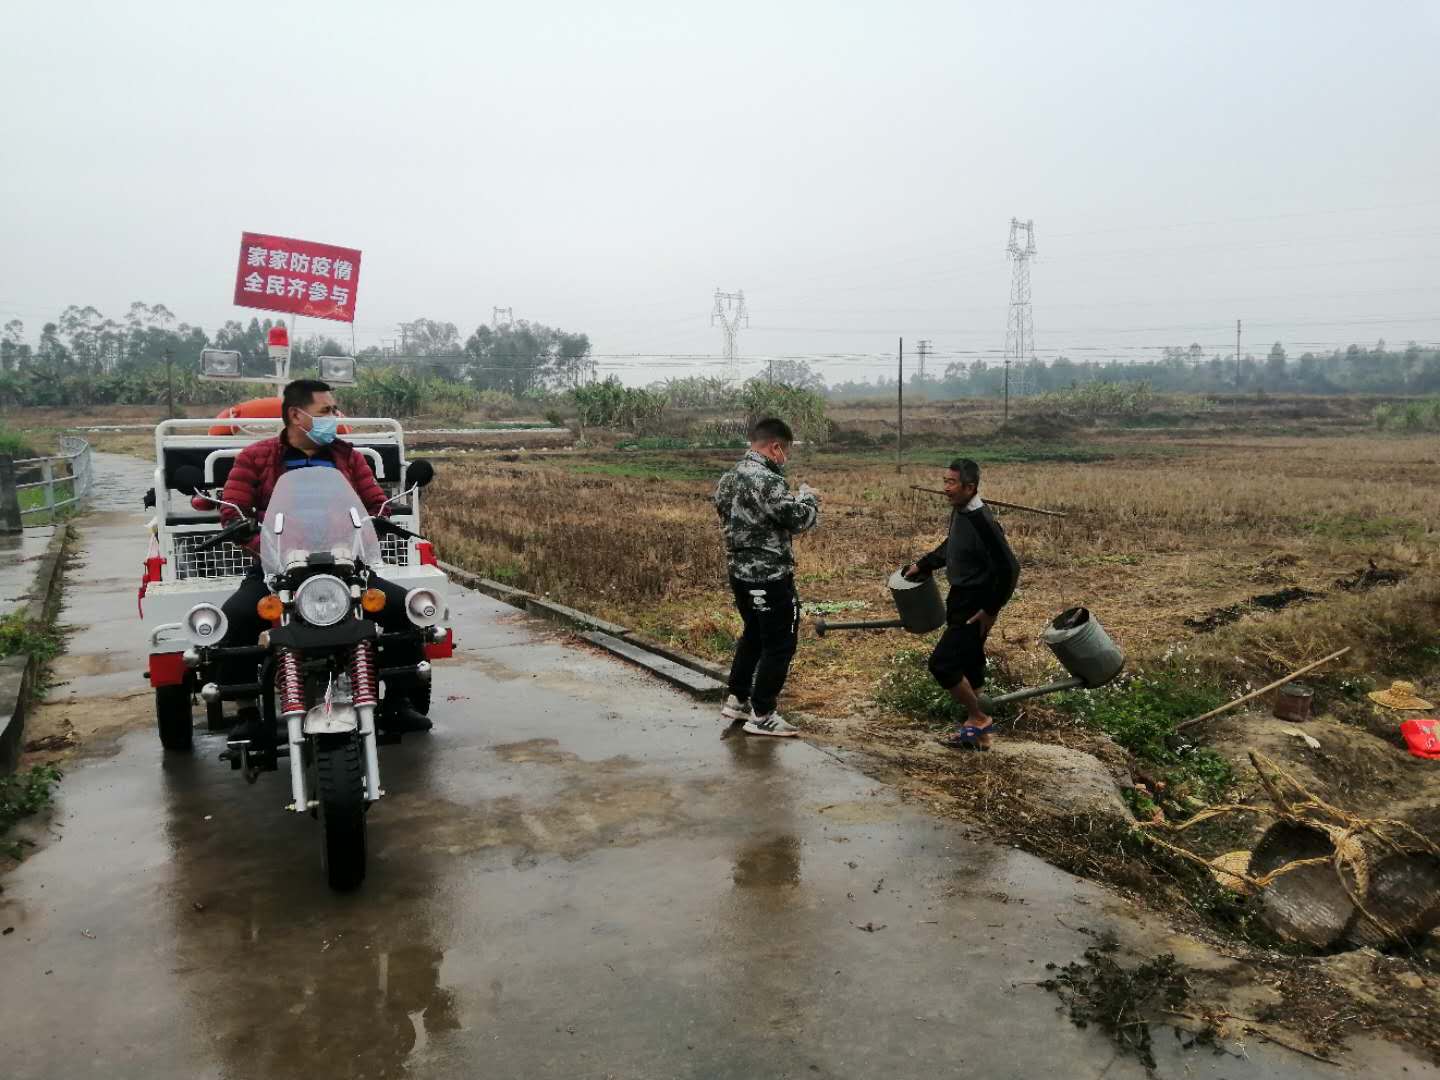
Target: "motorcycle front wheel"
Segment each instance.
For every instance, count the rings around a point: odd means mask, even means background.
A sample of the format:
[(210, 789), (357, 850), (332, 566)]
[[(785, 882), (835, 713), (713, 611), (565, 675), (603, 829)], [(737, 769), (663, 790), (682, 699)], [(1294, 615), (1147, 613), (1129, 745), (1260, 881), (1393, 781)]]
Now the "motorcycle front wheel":
[(366, 802), (364, 788), (364, 757), (358, 735), (317, 736), (314, 741), (314, 760), (319, 819), (322, 829), (322, 863), (330, 886), (337, 891), (350, 891), (359, 887), (366, 874)]

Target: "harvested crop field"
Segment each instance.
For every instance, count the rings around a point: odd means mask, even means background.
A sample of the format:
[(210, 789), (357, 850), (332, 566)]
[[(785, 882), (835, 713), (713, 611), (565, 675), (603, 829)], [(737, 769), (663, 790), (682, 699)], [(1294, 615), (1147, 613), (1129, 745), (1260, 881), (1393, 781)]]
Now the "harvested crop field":
[[(1020, 591), (997, 625), (992, 644), (1003, 678), (1037, 679), (1055, 668), (1035, 639), (1048, 617), (1074, 603), (1089, 605), (1135, 661), (1160, 655), (1171, 645), (1302, 599), (1322, 624), (1327, 598), (1350, 595), (1372, 566), (1386, 580), (1426, 578), (1433, 562), (1435, 445), (1415, 440), (1291, 438), (1178, 445), (1162, 441), (970, 448), (985, 469), (982, 495), (1064, 511), (1066, 520), (1002, 511), (1002, 521), (1024, 565)], [(451, 457), (430, 499), (430, 528), (448, 558), (470, 569), (621, 621), (712, 659), (725, 659), (738, 627), (725, 587), (723, 557), (708, 493), (734, 453), (605, 453), (527, 457), (522, 461)], [(940, 497), (910, 490), (911, 483), (938, 487), (948, 452), (928, 449), (912, 456), (902, 476), (883, 454), (798, 454), (788, 472), (822, 492), (822, 527), (797, 542), (799, 588), (806, 603), (844, 608), (847, 618), (886, 617), (892, 613), (883, 580), (893, 568), (940, 542), (947, 510)], [(917, 643), (894, 631), (806, 640), (789, 685), (792, 709), (841, 718), (866, 702), (896, 651)], [(1247, 658), (1255, 673), (1310, 658), (1298, 640), (1293, 654), (1276, 642), (1267, 655)]]

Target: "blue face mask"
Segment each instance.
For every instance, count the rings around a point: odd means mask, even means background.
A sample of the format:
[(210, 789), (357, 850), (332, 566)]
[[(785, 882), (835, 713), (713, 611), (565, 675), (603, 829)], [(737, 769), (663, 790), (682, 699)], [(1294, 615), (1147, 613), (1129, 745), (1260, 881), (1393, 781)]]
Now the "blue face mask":
[(324, 446), (333, 443), (336, 438), (339, 420), (334, 416), (313, 416), (307, 413), (303, 413), (312, 420), (312, 427), (305, 433), (317, 445)]

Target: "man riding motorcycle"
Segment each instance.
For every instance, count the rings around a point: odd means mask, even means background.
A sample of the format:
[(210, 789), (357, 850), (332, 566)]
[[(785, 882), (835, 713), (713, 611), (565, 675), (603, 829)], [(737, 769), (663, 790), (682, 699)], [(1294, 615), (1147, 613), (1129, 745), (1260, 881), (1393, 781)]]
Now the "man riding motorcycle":
[[(255, 522), (262, 520), (279, 477), (292, 470), (304, 468), (331, 468), (342, 474), (371, 515), (380, 514), (386, 498), (365, 456), (337, 436), (339, 410), (331, 386), (321, 380), (299, 379), (286, 384), (282, 398), (283, 429), (277, 437), (252, 443), (236, 457), (226, 480), (222, 500), (244, 510)], [(222, 605), (229, 627), (222, 646), (255, 646), (264, 627), (256, 605), (270, 593), (257, 559), (251, 565), (239, 589)], [(392, 732), (418, 732), (431, 730), (431, 720), (410, 706), (404, 695), (397, 695), (376, 719), (380, 729)], [(371, 583), (385, 593), (387, 603), (374, 619), (385, 632), (410, 630), (405, 604), (406, 590), (377, 576)], [(267, 739), (257, 701), (242, 701), (230, 741)], [(225, 660), (220, 677), (228, 685), (254, 682), (254, 673), (243, 660)], [(419, 644), (411, 646), (392, 646), (385, 662), (395, 666), (417, 664), (424, 656)], [(221, 524), (231, 525), (240, 516), (232, 506), (221, 506)], [(253, 552), (258, 550), (258, 538), (246, 545)]]

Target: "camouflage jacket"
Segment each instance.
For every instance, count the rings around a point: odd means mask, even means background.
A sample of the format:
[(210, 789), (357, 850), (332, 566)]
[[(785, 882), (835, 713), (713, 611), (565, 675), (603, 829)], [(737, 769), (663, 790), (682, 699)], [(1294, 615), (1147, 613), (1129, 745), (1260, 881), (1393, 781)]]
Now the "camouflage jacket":
[(748, 582), (760, 582), (777, 580), (793, 573), (795, 565), (790, 537), (814, 528), (819, 518), (818, 500), (814, 494), (791, 494), (781, 468), (751, 449), (719, 482), (714, 497), (714, 504), (721, 520), (731, 577)]

